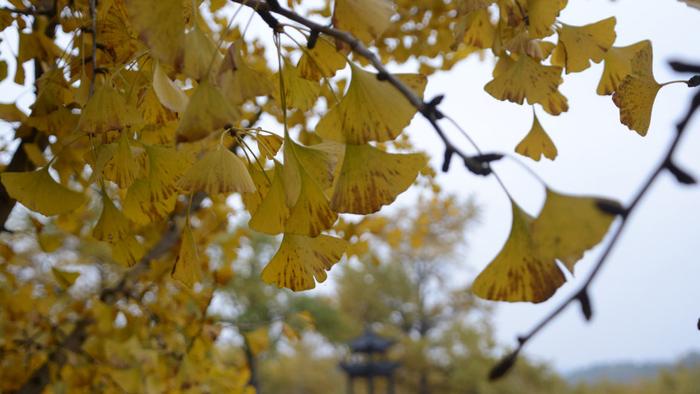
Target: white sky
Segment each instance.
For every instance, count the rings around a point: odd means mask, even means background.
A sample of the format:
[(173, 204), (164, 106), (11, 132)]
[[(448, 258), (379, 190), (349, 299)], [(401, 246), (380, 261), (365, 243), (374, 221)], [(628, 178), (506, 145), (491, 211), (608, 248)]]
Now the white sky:
[[(556, 369), (564, 371), (594, 363), (627, 360), (673, 359), (691, 350), (700, 350), (700, 333), (696, 327), (700, 312), (700, 263), (695, 248), (700, 238), (700, 188), (679, 186), (667, 173), (657, 183), (631, 219), (629, 225), (591, 291), (594, 311), (593, 321), (588, 324), (581, 317), (578, 305), (574, 305), (527, 346), (525, 353), (540, 360), (551, 362)], [(561, 90), (569, 98), (570, 110), (559, 117), (549, 116), (538, 107), (538, 116), (560, 151), (557, 160), (537, 163), (523, 159), (553, 187), (562, 192), (608, 196), (627, 202), (663, 154), (674, 132), (674, 125), (686, 108), (691, 90), (677, 84), (662, 89), (657, 99), (648, 136), (643, 138), (619, 123), (617, 109), (608, 97), (597, 96), (595, 90), (603, 65), (595, 65), (582, 73), (567, 76)], [(673, 0), (580, 0), (571, 2), (559, 20), (574, 25), (590, 23), (611, 16), (617, 16), (617, 47), (650, 38), (654, 47), (655, 74), (659, 82), (678, 78), (665, 63), (671, 58), (700, 62), (700, 13)], [(482, 90), (489, 80), (492, 62), (470, 59), (448, 73), (434, 75), (429, 81), (426, 96), (445, 94), (442, 110), (463, 125), (484, 151), (510, 151), (527, 132), (532, 122), (530, 108), (496, 100)], [(470, 280), (494, 257), (507, 237), (510, 224), (509, 203), (492, 178), (476, 177), (467, 173), (455, 159), (450, 173), (440, 175), (439, 179), (446, 189), (465, 197), (474, 196), (482, 209), (482, 223), (469, 234), (470, 246), (463, 271), (455, 274)], [(504, 344), (515, 344), (515, 336), (527, 331), (579, 285), (575, 281), (564, 286), (551, 300), (541, 304), (498, 304), (495, 318), (498, 339)], [(494, 165), (520, 204), (534, 214), (539, 208), (544, 194), (537, 183), (516, 166), (504, 161)], [(678, 164), (700, 177), (700, 122), (696, 119), (690, 126), (677, 155)], [(409, 129), (414, 140), (433, 155), (435, 167), (440, 168), (443, 148), (426, 122), (417, 118)], [(577, 266), (576, 278), (583, 278), (600, 252), (598, 248), (587, 254)], [(6, 81), (0, 85), (0, 101), (7, 102), (21, 93)], [(410, 203), (413, 194), (407, 192), (397, 203)], [(2, 48), (4, 58), (9, 55), (6, 42)], [(31, 95), (23, 94), (22, 101), (31, 101)], [(469, 146), (453, 135), (465, 149)]]

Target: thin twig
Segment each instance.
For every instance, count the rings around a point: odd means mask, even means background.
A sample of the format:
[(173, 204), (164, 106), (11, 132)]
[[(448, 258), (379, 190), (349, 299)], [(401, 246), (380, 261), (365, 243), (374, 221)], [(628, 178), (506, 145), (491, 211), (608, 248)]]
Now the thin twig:
[(677, 124), (676, 133), (663, 158), (641, 186), (628, 206), (622, 211), (620, 224), (615, 231), (603, 252), (579, 289), (568, 297), (556, 308), (548, 314), (526, 334), (518, 337), (518, 345), (515, 350), (502, 359), (491, 371), (490, 378), (497, 379), (504, 375), (514, 363), (519, 353), (528, 342), (532, 338), (564, 311), (567, 307), (576, 301), (580, 301), (585, 317), (590, 318), (591, 312), (588, 291), (591, 284), (597, 276), (619, 239), (628, 222), (631, 215), (639, 205), (640, 201), (646, 196), (651, 187), (660, 175), (666, 170), (673, 171), (672, 168), (677, 168), (673, 162), (673, 156), (685, 131), (688, 120), (696, 111), (700, 105), (700, 91), (695, 97), (682, 121)]
[(414, 92), (396, 76), (390, 73), (380, 59), (359, 40), (348, 32), (336, 29), (330, 26), (320, 24), (304, 17), (293, 11), (281, 7), (277, 1), (247, 0), (230, 0), (233, 2), (246, 5), (254, 9), (273, 30), (280, 30), (280, 23), (270, 13), (277, 14), (307, 27), (312, 31), (320, 32), (346, 44), (354, 52), (369, 61), (377, 71), (380, 78), (387, 81), (399, 91), (429, 122), (445, 145), (445, 150), (460, 156), (469, 170), (480, 175), (490, 175), (490, 167), (463, 152), (449, 140), (437, 121), (443, 116), (436, 107), (440, 99), (426, 102)]

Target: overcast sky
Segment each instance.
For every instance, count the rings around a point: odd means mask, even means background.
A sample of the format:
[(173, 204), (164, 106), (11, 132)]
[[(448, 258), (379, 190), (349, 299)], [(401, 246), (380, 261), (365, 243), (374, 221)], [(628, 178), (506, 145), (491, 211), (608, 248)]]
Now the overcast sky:
[[(527, 345), (526, 353), (540, 360), (550, 361), (558, 370), (565, 371), (594, 363), (627, 360), (671, 360), (691, 350), (700, 350), (700, 332), (696, 327), (700, 314), (700, 263), (697, 250), (700, 238), (700, 188), (680, 186), (666, 173), (657, 182), (637, 210), (591, 291), (594, 311), (593, 322), (585, 323), (576, 304)], [(569, 98), (570, 110), (558, 117), (549, 116), (538, 107), (538, 117), (560, 151), (556, 161), (535, 162), (526, 158), (522, 159), (555, 189), (564, 192), (608, 196), (627, 202), (660, 159), (673, 136), (675, 123), (687, 107), (691, 91), (683, 85), (672, 85), (661, 90), (656, 102), (648, 135), (644, 138), (619, 123), (617, 110), (609, 96), (597, 96), (595, 91), (603, 65), (595, 65), (583, 73), (566, 76), (561, 90)], [(652, 40), (654, 51), (654, 72), (659, 82), (680, 78), (666, 65), (669, 58), (700, 62), (700, 12), (674, 0), (580, 0), (571, 2), (559, 19), (567, 24), (582, 25), (611, 16), (617, 17), (617, 47), (647, 39)], [(464, 126), (485, 151), (509, 151), (528, 132), (532, 120), (531, 109), (492, 99), (482, 88), (491, 78), (492, 62), (471, 59), (448, 73), (436, 75), (429, 80), (427, 97), (444, 93), (446, 97), (442, 109)], [(494, 257), (507, 237), (510, 227), (509, 203), (492, 178), (477, 178), (454, 165), (449, 174), (441, 175), (439, 181), (448, 189), (464, 196), (474, 195), (482, 210), (482, 223), (469, 235), (470, 251), (465, 260), (471, 271), (464, 274), (472, 278)], [(497, 336), (502, 343), (514, 345), (516, 335), (524, 333), (580, 285), (601, 250), (596, 247), (577, 266), (574, 281), (566, 285), (550, 300), (542, 304), (499, 304), (495, 317)], [(541, 208), (543, 193), (540, 186), (521, 169), (505, 161), (494, 165), (520, 204), (533, 214)], [(683, 140), (677, 156), (678, 163), (700, 177), (700, 123), (698, 115)], [(439, 169), (442, 147), (425, 121), (415, 119), (410, 131), (421, 147), (428, 146)]]

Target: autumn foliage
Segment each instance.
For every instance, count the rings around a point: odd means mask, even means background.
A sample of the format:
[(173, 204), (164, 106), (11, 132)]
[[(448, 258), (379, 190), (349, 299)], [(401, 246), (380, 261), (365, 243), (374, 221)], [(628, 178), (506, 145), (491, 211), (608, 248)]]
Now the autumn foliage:
[[(34, 87), (35, 97), (27, 113), (15, 103), (1, 104), (0, 117), (12, 127), (19, 147), (2, 146), (8, 162), (2, 172), (2, 263), (0, 267), (1, 390), (33, 392), (119, 391), (134, 392), (248, 392), (247, 366), (229, 359), (214, 346), (221, 327), (206, 314), (216, 291), (235, 275), (240, 242), (253, 232), (280, 236), (281, 242), (259, 275), (264, 283), (296, 291), (313, 289), (340, 260), (365, 256), (363, 237), (382, 234), (384, 223), (376, 213), (413, 185), (439, 192), (434, 171), (403, 132), (417, 113), (429, 119), (446, 145), (446, 162), (457, 151), (469, 169), (492, 174), (486, 155), (469, 156), (454, 148), (439, 129), (439, 99), (422, 99), (430, 75), (479, 52), (496, 58), (492, 79), (483, 89), (494, 98), (533, 106), (533, 127), (516, 147), (504, 147), (534, 160), (555, 159), (558, 151), (537, 117), (543, 112), (557, 117), (568, 110), (567, 98), (558, 90), (565, 77), (603, 61), (604, 69), (597, 92), (619, 108), (621, 122), (643, 136), (648, 132), (653, 102), (662, 85), (652, 75), (652, 45), (642, 37), (637, 44), (615, 47), (615, 17), (575, 27), (557, 19), (566, 0), (471, 0), (437, 1), (339, 0), (323, 2), (317, 9), (293, 0), (282, 6), (276, 1), (11, 0), (0, 11), (0, 28), (16, 37), (14, 61), (0, 63), (1, 78)], [(570, 271), (585, 252), (600, 243), (623, 208), (615, 202), (592, 196), (575, 196), (546, 187), (546, 203), (534, 218), (512, 200), (512, 228), (503, 249), (474, 282), (473, 293), (488, 300), (543, 302), (566, 281), (557, 260)], [(384, 64), (418, 64), (414, 73), (389, 73)], [(263, 40), (246, 33), (251, 24), (270, 28)]]

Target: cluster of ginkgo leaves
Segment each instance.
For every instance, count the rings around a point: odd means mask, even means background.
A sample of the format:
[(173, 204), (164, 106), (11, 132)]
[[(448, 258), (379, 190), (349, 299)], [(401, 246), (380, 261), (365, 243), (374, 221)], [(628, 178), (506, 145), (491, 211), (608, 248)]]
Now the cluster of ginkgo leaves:
[[(13, 103), (0, 104), (0, 118), (12, 124), (20, 143), (11, 160), (1, 177), (8, 212), (15, 200), (31, 211), (27, 224), (48, 263), (51, 280), (62, 298), (65, 321), (43, 321), (43, 332), (61, 329), (86, 307), (94, 315), (101, 304), (95, 300), (74, 304), (69, 292), (80, 274), (61, 266), (95, 260), (111, 262), (119, 273), (133, 266), (150, 268), (148, 280), (170, 274), (197, 300), (211, 300), (212, 288), (232, 276), (231, 267), (209, 267), (211, 245), (219, 246), (227, 258), (234, 259), (241, 235), (230, 235), (230, 217), (248, 211), (251, 230), (281, 237), (281, 244), (262, 272), (263, 281), (296, 291), (313, 288), (344, 255), (362, 255), (361, 231), (380, 233), (366, 216), (355, 226), (341, 214), (368, 215), (391, 203), (423, 174), (432, 175), (424, 154), (413, 153), (404, 131), (418, 110), (380, 71), (368, 69), (369, 60), (354, 51), (360, 44), (374, 49), (382, 62), (418, 60), (420, 73), (392, 75), (418, 98), (422, 97), (430, 72), (448, 69), (472, 53), (491, 54), (498, 59), (485, 90), (496, 99), (541, 106), (549, 115), (559, 115), (568, 109), (567, 99), (558, 91), (564, 75), (586, 70), (592, 62), (605, 64), (597, 93), (612, 96), (623, 123), (643, 135), (648, 131), (654, 98), (661, 86), (652, 75), (652, 49), (648, 40), (615, 48), (614, 17), (582, 26), (568, 25), (558, 19), (566, 0), (464, 0), (423, 2), (378, 0), (339, 0), (324, 2), (320, 9), (301, 8), (296, 0), (285, 4), (292, 11), (325, 18), (326, 25), (357, 37), (355, 44), (320, 33), (303, 23), (283, 24), (257, 1), (109, 0), (10, 0), (0, 11), (0, 30), (14, 29), (19, 39), (3, 43), (14, 50), (14, 62), (0, 61), (0, 79), (34, 84), (36, 96), (27, 113)], [(510, 237), (497, 257), (477, 278), (473, 289), (478, 296), (495, 300), (540, 302), (548, 299), (565, 280), (555, 261), (560, 260), (571, 271), (584, 252), (602, 241), (615, 217), (600, 210), (600, 198), (567, 196), (547, 189), (545, 205), (535, 219), (512, 202), (513, 220)], [(3, 306), (22, 294), (28, 299), (53, 292), (44, 283), (33, 285), (23, 268), (36, 262), (6, 233), (2, 245)], [(536, 115), (530, 131), (515, 150), (535, 160), (558, 155), (554, 145)], [(180, 362), (199, 346), (196, 340), (167, 344), (168, 335), (128, 332), (135, 338), (170, 351)], [(90, 319), (97, 331), (119, 315), (137, 322), (144, 312), (130, 313), (128, 302)], [(3, 318), (46, 319), (52, 306), (45, 304), (43, 314), (22, 303), (3, 311)], [(204, 316), (207, 308), (188, 308), (172, 326), (185, 333), (202, 332), (205, 323), (189, 327), (192, 316)], [(56, 339), (26, 343), (31, 334), (18, 329), (12, 342), (51, 348)], [(262, 24), (258, 16), (270, 27), (269, 36), (258, 38), (246, 32), (250, 23)], [(173, 287), (141, 285), (144, 298), (152, 290), (167, 299)], [(97, 361), (110, 351), (106, 342), (86, 352)], [(23, 66), (33, 61), (35, 81), (28, 79)], [(47, 360), (45, 351), (30, 362), (32, 369)], [(279, 125), (272, 131), (257, 126), (260, 120)], [(174, 227), (178, 241), (162, 243)], [(239, 194), (243, 210), (227, 199)], [(163, 320), (164, 309), (150, 314), (153, 320)], [(104, 379), (122, 381), (127, 371)], [(213, 358), (208, 349), (193, 354)], [(174, 296), (173, 306), (187, 303)], [(155, 355), (143, 353), (140, 362)]]
[[(198, 2), (99, 1), (93, 11), (89, 1), (59, 3), (55, 18), (71, 42), (61, 45), (40, 28), (25, 32), (24, 15), (4, 18), (4, 28), (15, 23), (20, 29), (17, 62), (36, 59), (43, 72), (37, 83), (37, 98), (28, 116), (5, 104), (4, 117), (51, 139), (48, 144), (27, 143), (23, 145), (38, 170), (2, 173), (2, 182), (10, 196), (31, 210), (47, 216), (75, 214), (92, 206), (87, 201), (100, 200), (101, 213), (89, 232), (92, 237), (109, 245), (114, 260), (129, 267), (140, 260), (148, 248), (142, 229), (162, 226), (177, 209), (199, 192), (218, 199), (239, 192), (251, 217), (249, 227), (266, 234), (284, 234), (280, 248), (261, 275), (265, 281), (295, 290), (312, 289), (347, 249), (345, 240), (329, 234), (340, 213), (367, 214), (378, 211), (411, 185), (426, 164), (424, 155), (387, 152), (386, 144), (396, 141), (417, 110), (380, 75), (362, 68), (365, 59), (353, 55), (347, 44), (323, 35), (306, 45), (314, 33), (302, 26), (273, 28), (275, 57), (265, 57), (263, 41), (245, 40), (239, 28), (231, 28), (244, 4), (232, 16), (218, 13), (226, 3), (216, 0), (203, 9)], [(366, 45), (376, 45), (384, 59), (402, 60), (461, 51), (461, 57), (478, 49), (490, 49), (498, 59), (486, 91), (497, 99), (540, 106), (548, 113), (557, 116), (568, 109), (567, 100), (558, 90), (563, 74), (585, 71), (592, 61), (606, 64), (597, 92), (613, 96), (624, 123), (644, 135), (648, 129), (654, 97), (660, 87), (651, 74), (651, 44), (647, 41), (615, 48), (615, 17), (582, 26), (567, 25), (556, 18), (567, 3), (561, 0), (465, 0), (422, 5), (384, 0), (336, 1), (332, 6), (333, 27), (351, 33)], [(524, 272), (519, 283), (526, 295), (504, 294), (496, 289), (514, 287), (499, 268), (500, 257), (477, 279), (476, 291), (493, 299), (543, 301), (564, 281), (553, 259), (572, 259), (601, 240), (612, 220), (594, 209), (595, 199), (564, 197), (566, 205), (580, 205), (591, 211), (588, 222), (564, 225), (578, 232), (568, 241), (536, 234), (552, 233), (557, 226), (544, 220), (548, 211), (560, 205), (548, 201), (533, 230), (515, 203), (511, 238), (501, 254), (509, 264), (503, 269)], [(202, 280), (201, 251), (187, 216), (173, 270), (174, 277), (190, 286)], [(556, 148), (535, 115), (531, 129), (515, 150), (536, 160), (556, 157)], [(395, 77), (421, 97), (427, 78), (420, 74), (400, 74)], [(280, 131), (268, 131), (252, 125), (264, 114), (271, 114), (283, 123)], [(432, 45), (405, 46), (407, 36), (418, 31), (437, 36)], [(403, 30), (396, 26), (415, 25), (415, 18), (431, 14), (424, 29)], [(526, 263), (514, 261), (510, 246), (520, 239), (525, 247), (517, 249)], [(347, 67), (350, 71), (349, 83), (334, 74)], [(14, 81), (24, 82), (23, 67), (16, 67)], [(549, 244), (575, 242), (556, 251)], [(319, 119), (313, 128), (308, 126), (310, 117)], [(32, 8), (17, 0), (17, 9)], [(330, 5), (315, 13), (326, 14)], [(34, 10), (47, 6), (39, 1)], [(35, 23), (49, 23), (39, 17)]]

